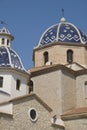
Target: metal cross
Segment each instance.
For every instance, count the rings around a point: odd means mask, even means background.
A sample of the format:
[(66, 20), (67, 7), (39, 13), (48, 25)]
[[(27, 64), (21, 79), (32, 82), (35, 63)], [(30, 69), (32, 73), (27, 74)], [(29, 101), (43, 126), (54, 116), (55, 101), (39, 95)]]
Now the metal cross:
[(64, 9), (62, 9), (62, 17), (64, 17)]

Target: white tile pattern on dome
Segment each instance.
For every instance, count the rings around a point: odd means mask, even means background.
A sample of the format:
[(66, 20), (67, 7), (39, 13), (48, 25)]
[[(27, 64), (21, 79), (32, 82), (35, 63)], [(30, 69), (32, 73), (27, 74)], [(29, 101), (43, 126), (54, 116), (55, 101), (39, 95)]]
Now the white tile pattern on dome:
[(64, 18), (62, 18), (60, 23), (52, 26), (45, 31), (42, 35), (39, 42), (38, 46), (41, 46), (49, 44), (54, 42), (58, 42), (59, 40), (59, 42), (68, 43), (79, 43), (86, 44), (87, 42), (87, 35), (84, 33), (79, 29), (77, 27), (70, 23), (66, 22)]
[(21, 70), (25, 70), (21, 62), (20, 58), (15, 51), (14, 52), (11, 48), (1, 47), (0, 48), (0, 67), (10, 67), (15, 68)]
[[(12, 49), (11, 49), (10, 45), (8, 47), (8, 42), (7, 42), (8, 40), (10, 44), (11, 41), (11, 40), (15, 39), (14, 38), (6, 27), (4, 27), (0, 29), (0, 42), (1, 42), (0, 46), (0, 68), (3, 67), (9, 67), (24, 71), (26, 71), (23, 66), (20, 58), (16, 52)], [(2, 42), (3, 41), (4, 39), (4, 42)]]

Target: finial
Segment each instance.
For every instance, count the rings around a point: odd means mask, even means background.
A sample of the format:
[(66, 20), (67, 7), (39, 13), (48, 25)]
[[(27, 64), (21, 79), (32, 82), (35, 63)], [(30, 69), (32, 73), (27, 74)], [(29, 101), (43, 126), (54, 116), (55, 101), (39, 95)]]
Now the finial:
[(62, 10), (62, 17), (60, 21), (63, 22), (67, 21), (66, 20), (64, 17), (64, 9), (62, 8), (61, 12)]

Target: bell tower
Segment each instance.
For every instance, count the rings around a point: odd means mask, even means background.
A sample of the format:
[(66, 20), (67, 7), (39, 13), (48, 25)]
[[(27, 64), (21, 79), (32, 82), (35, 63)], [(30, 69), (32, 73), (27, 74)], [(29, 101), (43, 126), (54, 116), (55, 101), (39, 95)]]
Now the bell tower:
[[(71, 23), (67, 22), (65, 18), (64, 17), (62, 17), (60, 21), (60, 23), (53, 25), (46, 30), (42, 35), (36, 48), (34, 48), (33, 53), (33, 59), (35, 67), (39, 67), (49, 65), (53, 65), (60, 64), (65, 65), (70, 64), (77, 63), (85, 67), (87, 66), (87, 53), (86, 48), (87, 40), (87, 35), (84, 33), (74, 25)], [(64, 12), (63, 13), (62, 11), (63, 15), (64, 16)]]

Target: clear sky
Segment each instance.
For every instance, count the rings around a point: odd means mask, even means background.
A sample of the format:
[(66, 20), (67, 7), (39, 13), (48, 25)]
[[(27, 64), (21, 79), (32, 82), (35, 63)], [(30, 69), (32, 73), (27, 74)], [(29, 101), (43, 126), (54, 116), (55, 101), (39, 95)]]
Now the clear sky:
[[(83, 31), (87, 34), (87, 0), (0, 0), (0, 20), (4, 20), (7, 24), (8, 25), (5, 25), (13, 35), (15, 38), (13, 42), (12, 43), (11, 48), (16, 51), (19, 55), (22, 61), (25, 68), (27, 69), (32, 67), (33, 65), (32, 59), (33, 49), (37, 45), (42, 34), (47, 28), (54, 24), (59, 23), (62, 16), (61, 9), (63, 8), (65, 13), (64, 14), (65, 17), (67, 22), (71, 22), (72, 23)], [(2, 27), (1, 23), (0, 25), (0, 29)]]

